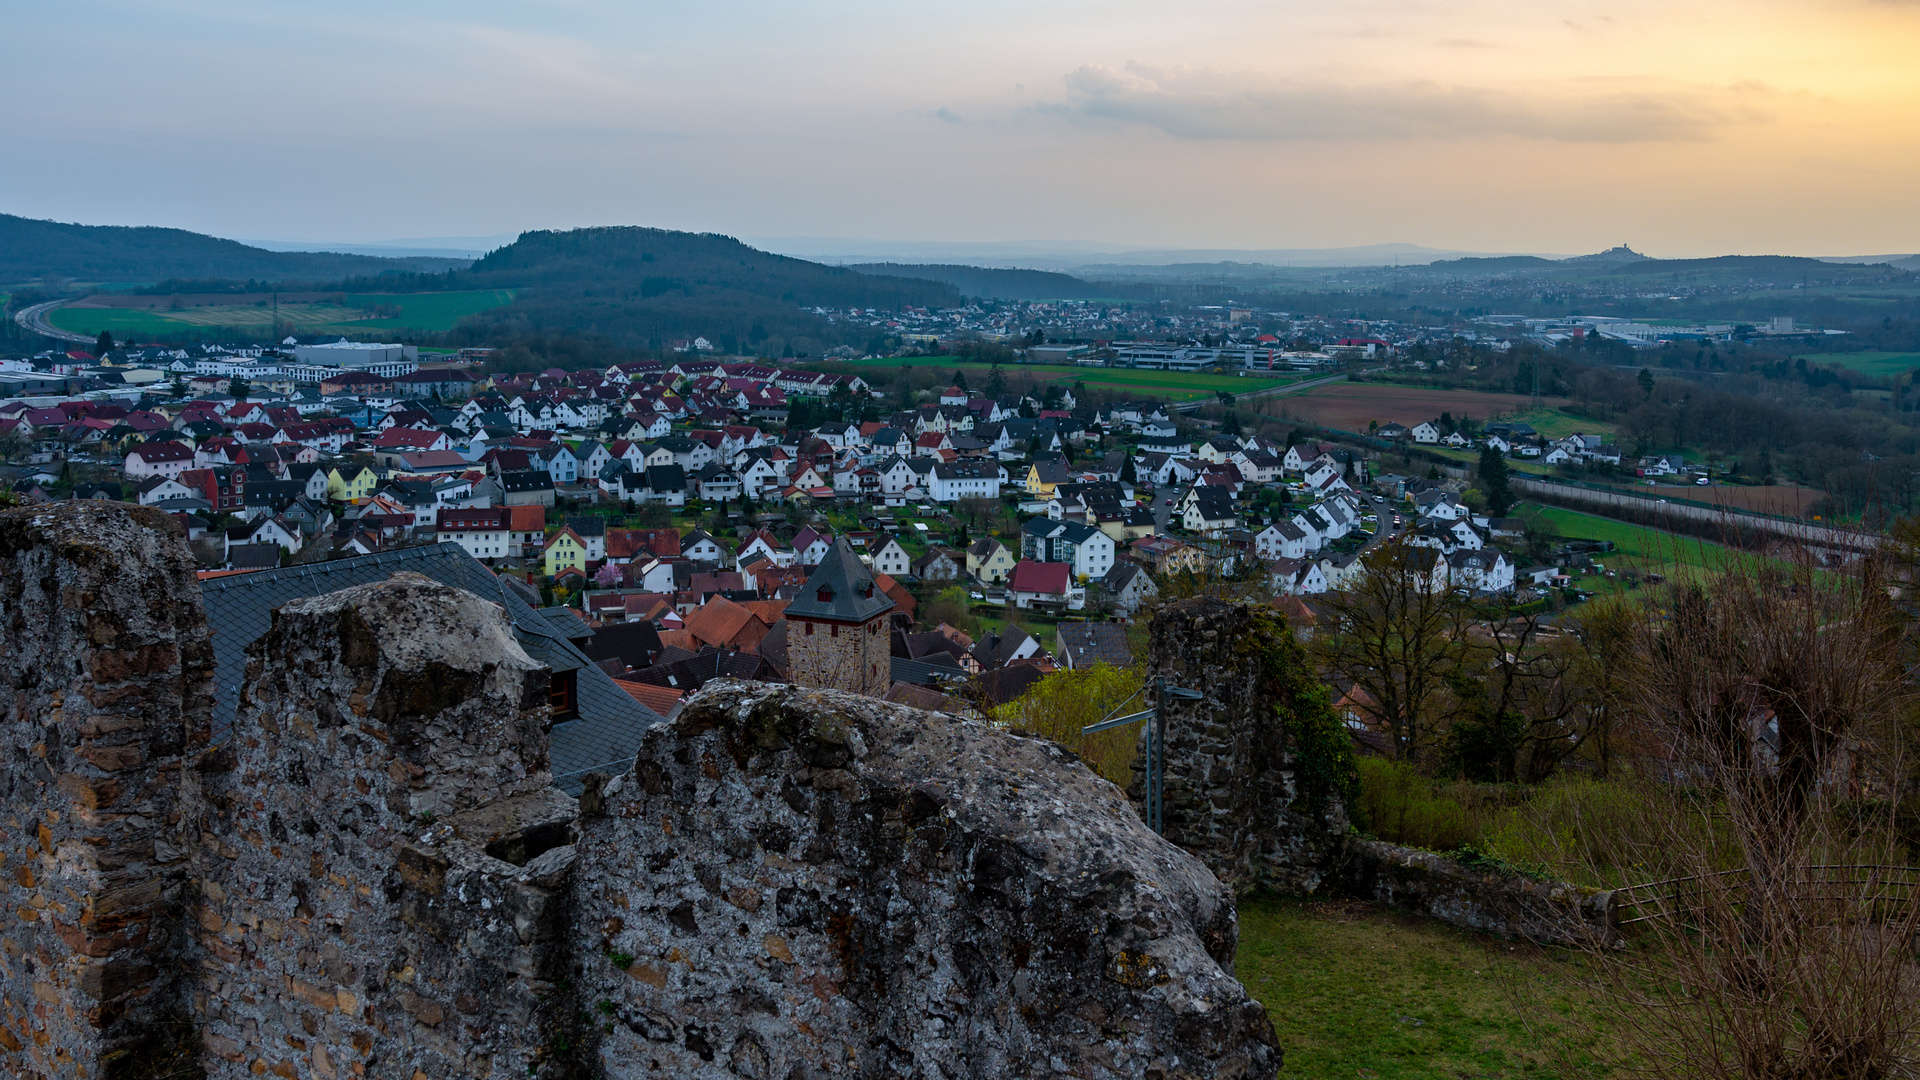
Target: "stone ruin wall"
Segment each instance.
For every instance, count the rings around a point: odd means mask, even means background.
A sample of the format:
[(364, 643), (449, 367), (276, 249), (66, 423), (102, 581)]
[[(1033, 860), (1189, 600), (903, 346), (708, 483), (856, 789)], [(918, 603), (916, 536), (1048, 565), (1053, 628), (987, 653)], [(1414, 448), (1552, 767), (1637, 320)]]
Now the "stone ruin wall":
[(574, 811), (571, 800), (551, 789), (545, 763), (546, 670), (523, 653), (498, 606), (413, 574), (284, 605), (252, 653), (230, 742), (201, 762), (186, 813), (199, 824), (195, 1017), (199, 1020), (209, 1076), (333, 1076), (360, 1064), (393, 1076), (530, 1076), (544, 1060), (555, 1025), (558, 919), (564, 898), (553, 882), (530, 881), (494, 842), (544, 827), (563, 841)]
[[(1301, 647), (1268, 608), (1199, 597), (1170, 603), (1152, 622), (1148, 661), (1149, 677), (1164, 676), (1169, 685), (1200, 691), (1200, 700), (1170, 699), (1160, 704), (1167, 738), (1164, 815), (1166, 838), (1199, 857), (1222, 881), (1240, 893), (1262, 888), (1295, 893), (1315, 892), (1341, 861), (1348, 827), (1346, 811), (1337, 796), (1310, 807), (1297, 782), (1297, 750), (1275, 706), (1312, 708), (1312, 702), (1291, 700), (1307, 687), (1275, 685), (1267, 649), (1298, 656)], [(1145, 804), (1144, 756), (1137, 757), (1129, 793), (1137, 806)]]
[[(1311, 770), (1281, 716), (1332, 718), (1319, 683), (1304, 673), (1302, 648), (1268, 608), (1196, 597), (1168, 604), (1152, 623), (1148, 674), (1203, 694), (1200, 700), (1170, 699), (1164, 703), (1167, 739), (1164, 816), (1166, 838), (1193, 853), (1237, 893), (1266, 889), (1294, 894), (1329, 889), (1504, 937), (1578, 945), (1614, 939), (1614, 894), (1469, 868), (1441, 854), (1384, 843), (1354, 834), (1339, 794), (1303, 792), (1302, 777)], [(1128, 793), (1144, 814), (1144, 740)]]
[(1063, 1068), (1087, 1077), (1272, 1077), (1281, 1060), (1264, 1012), (1230, 976), (1237, 935), (1231, 894), (1197, 860), (1146, 832), (1120, 793), (1053, 746), (863, 697), (743, 684), (715, 684), (672, 724), (653, 728), (634, 772), (591, 785), (579, 805), (549, 787), (545, 759), (545, 671), (521, 653), (496, 605), (409, 575), (285, 605), (254, 649), (231, 735), (212, 740), (209, 636), (186, 550), (165, 516), (115, 505), (70, 505), (0, 513), (0, 641), (10, 678), (3, 865), (13, 919), (0, 943), (0, 1073), (31, 1078), (172, 1076), (195, 1066), (211, 1077), (548, 1077), (721, 1076), (1021, 1076)]
[(191, 839), (176, 800), (184, 762), (211, 715), (213, 659), (192, 560), (164, 513), (89, 503), (0, 513), (0, 664), (8, 683), (0, 725), (0, 798), (0, 886), (6, 891), (0, 947), (0, 1072), (18, 1076), (97, 1075), (98, 1064), (165, 1056), (185, 1031), (176, 958), (186, 949), (187, 875)]

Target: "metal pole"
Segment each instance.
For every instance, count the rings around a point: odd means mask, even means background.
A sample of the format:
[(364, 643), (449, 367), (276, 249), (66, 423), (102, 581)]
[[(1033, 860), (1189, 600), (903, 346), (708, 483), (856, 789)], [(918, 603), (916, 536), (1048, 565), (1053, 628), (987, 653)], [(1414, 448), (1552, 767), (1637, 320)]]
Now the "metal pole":
[(1146, 826), (1165, 837), (1165, 811), (1163, 803), (1167, 773), (1167, 730), (1160, 720), (1167, 690), (1165, 675), (1154, 679), (1154, 714), (1146, 722), (1146, 765), (1148, 788), (1146, 795)]

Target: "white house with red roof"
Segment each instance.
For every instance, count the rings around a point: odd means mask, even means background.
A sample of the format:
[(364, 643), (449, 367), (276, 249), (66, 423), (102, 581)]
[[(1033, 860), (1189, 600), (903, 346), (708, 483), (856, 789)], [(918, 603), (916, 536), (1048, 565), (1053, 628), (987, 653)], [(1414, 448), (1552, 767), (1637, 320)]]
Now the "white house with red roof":
[(176, 480), (182, 471), (195, 467), (193, 450), (186, 442), (164, 441), (145, 444), (130, 451), (124, 461), (123, 468), (127, 478), (135, 480), (158, 476)]
[(1074, 588), (1071, 564), (1040, 562), (1023, 559), (1014, 568), (1007, 578), (1008, 595), (1015, 608), (1029, 608), (1037, 606), (1057, 606), (1077, 611), (1085, 606), (1085, 590)]

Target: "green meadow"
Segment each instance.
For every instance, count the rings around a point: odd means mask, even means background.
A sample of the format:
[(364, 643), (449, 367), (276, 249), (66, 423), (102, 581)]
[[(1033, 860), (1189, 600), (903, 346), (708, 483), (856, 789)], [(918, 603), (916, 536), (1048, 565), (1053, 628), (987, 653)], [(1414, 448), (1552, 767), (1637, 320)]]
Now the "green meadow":
[(1838, 366), (1868, 375), (1885, 377), (1899, 375), (1920, 367), (1920, 353), (1909, 352), (1861, 351), (1857, 352), (1808, 354), (1797, 358), (1806, 360), (1810, 364), (1824, 364)]
[[(233, 330), (271, 332), (275, 318), (296, 333), (365, 333), (408, 330), (426, 332), (446, 331), (466, 317), (513, 302), (513, 290), (480, 290), (457, 292), (405, 294), (347, 294), (343, 303), (283, 303), (276, 308), (255, 303), (184, 308), (179, 311), (69, 306), (54, 311), (49, 320), (59, 328), (92, 336), (106, 329), (122, 340), (191, 334), (199, 330)], [(374, 317), (374, 308), (399, 308), (398, 316)]]
[(1617, 1056), (1604, 1010), (1577, 985), (1578, 958), (1460, 930), (1429, 919), (1377, 910), (1367, 904), (1259, 896), (1239, 905), (1240, 941), (1234, 973), (1267, 1011), (1285, 1056), (1282, 1076), (1395, 1080), (1455, 1080), (1462, 1077), (1557, 1078), (1610, 1076), (1599, 1060)]
[[(1091, 387), (1097, 386), (1176, 401), (1211, 397), (1221, 391), (1239, 395), (1285, 385), (1298, 380), (1293, 374), (1274, 377), (1224, 375), (1116, 368), (1045, 365), (1011, 364), (1002, 366), (1006, 372), (1018, 372), (1043, 381), (1067, 383), (1082, 382)], [(982, 381), (975, 371), (980, 365), (951, 356), (889, 357), (846, 361), (854, 366), (962, 368), (968, 371), (970, 385)]]

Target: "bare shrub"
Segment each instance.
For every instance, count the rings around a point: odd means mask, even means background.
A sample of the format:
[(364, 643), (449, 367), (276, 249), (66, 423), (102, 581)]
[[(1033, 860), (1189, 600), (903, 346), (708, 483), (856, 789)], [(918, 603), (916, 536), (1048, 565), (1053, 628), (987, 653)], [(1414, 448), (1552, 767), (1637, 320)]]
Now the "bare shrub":
[(1911, 1076), (1920, 1064), (1920, 977), (1911, 948), (1920, 913), (1897, 830), (1904, 774), (1904, 730), (1913, 699), (1905, 668), (1904, 618), (1890, 601), (1877, 559), (1840, 571), (1754, 558), (1736, 560), (1718, 578), (1677, 584), (1641, 613), (1624, 707), (1638, 753), (1637, 815), (1618, 805), (1570, 804), (1558, 856), (1583, 865), (1588, 880), (1608, 880), (1625, 865), (1649, 883), (1622, 894), (1623, 942), (1591, 940), (1590, 957), (1633, 1059), (1630, 1071), (1647, 1076), (1817, 1080)]

